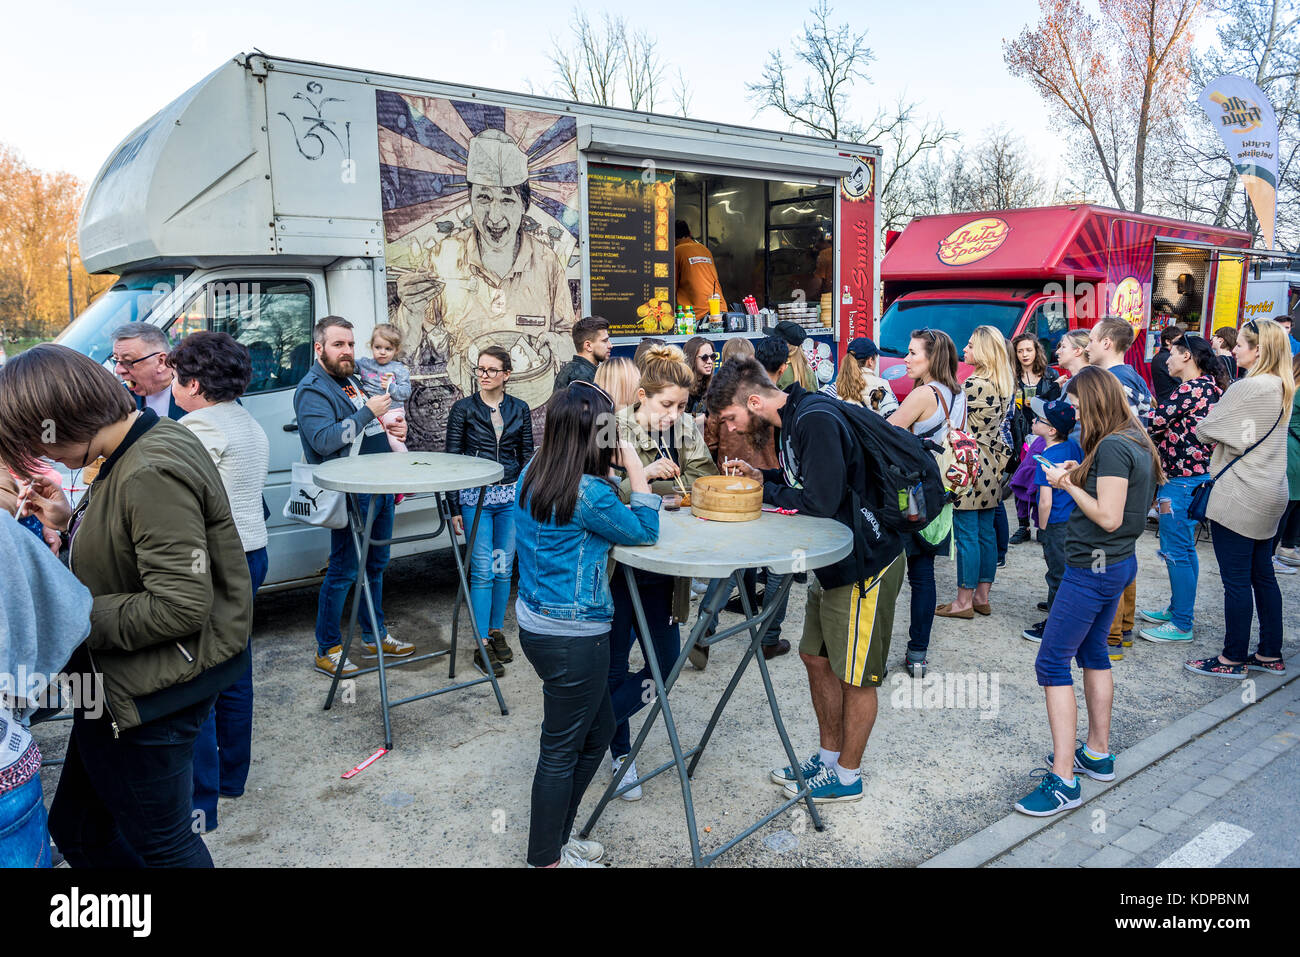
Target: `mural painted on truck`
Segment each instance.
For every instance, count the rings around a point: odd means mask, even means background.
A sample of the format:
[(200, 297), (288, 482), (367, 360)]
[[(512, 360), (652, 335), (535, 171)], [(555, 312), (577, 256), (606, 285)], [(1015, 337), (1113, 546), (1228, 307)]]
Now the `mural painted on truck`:
[(513, 370), (507, 391), (530, 404), (537, 424), (560, 365), (572, 356), (571, 330), (580, 301), (578, 154), (574, 118), (440, 98), (377, 91), (379, 150), (390, 322), (403, 331), (403, 346), (415, 386), (408, 408), (411, 449), (442, 450), (449, 406), (476, 388), (474, 372), (481, 349), (497, 344), (511, 353)]

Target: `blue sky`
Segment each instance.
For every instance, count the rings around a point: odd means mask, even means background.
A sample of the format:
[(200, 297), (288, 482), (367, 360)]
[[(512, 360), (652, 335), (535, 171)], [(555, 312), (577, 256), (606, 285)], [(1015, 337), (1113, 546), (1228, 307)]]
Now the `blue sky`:
[[(206, 14), (191, 0), (95, 2), (76, 1), (59, 5), (56, 27), (49, 4), (24, 3), (5, 13), (10, 30), (0, 64), (0, 137), (39, 168), (67, 170), (88, 181), (127, 132), (232, 55), (257, 47), (269, 53), (462, 83), (520, 90), (549, 82), (549, 37), (566, 38), (570, 4), (499, 0), (422, 6), (328, 0), (311, 3), (232, 2)], [(1049, 174), (1060, 162), (1046, 110), (1026, 83), (1006, 76), (1000, 44), (1038, 16), (1036, 0), (995, 0), (977, 5), (956, 2), (890, 3), (856, 1), (834, 3), (835, 18), (866, 29), (877, 59), (871, 68), (873, 84), (859, 86), (854, 107), (864, 117), (903, 92), (974, 141), (986, 127), (1002, 122), (1023, 135)], [(810, 3), (752, 0), (725, 7), (689, 0), (660, 0), (654, 3), (584, 4), (591, 15), (608, 8), (658, 36), (666, 61), (687, 71), (694, 92), (693, 117), (785, 129), (778, 115), (757, 115), (745, 98), (744, 81), (758, 78), (769, 49), (790, 46)]]

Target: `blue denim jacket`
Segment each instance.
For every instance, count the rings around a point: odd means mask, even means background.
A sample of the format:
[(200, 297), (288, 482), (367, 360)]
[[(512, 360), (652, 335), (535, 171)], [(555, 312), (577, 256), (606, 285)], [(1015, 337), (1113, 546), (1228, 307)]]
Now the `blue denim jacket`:
[[(630, 507), (622, 503), (612, 482), (590, 475), (582, 476), (577, 503), (572, 520), (564, 526), (536, 522), (522, 497), (517, 500), (515, 512), (516, 547), (519, 563), (519, 597), (532, 613), (560, 621), (609, 622), (613, 616), (613, 603), (606, 574), (609, 550), (614, 545), (652, 545), (658, 540), (660, 495), (633, 493)], [(519, 476), (521, 488), (527, 469)]]

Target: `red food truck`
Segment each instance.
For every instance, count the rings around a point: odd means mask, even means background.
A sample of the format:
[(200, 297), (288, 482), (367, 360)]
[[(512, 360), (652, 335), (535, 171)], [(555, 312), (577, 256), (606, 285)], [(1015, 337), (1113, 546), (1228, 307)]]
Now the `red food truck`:
[[(1099, 319), (1114, 315), (1130, 321), (1137, 335), (1126, 359), (1145, 375), (1161, 329), (1175, 320), (1204, 333), (1225, 324), (1236, 326), (1243, 295), (1244, 255), (1251, 243), (1248, 233), (1098, 206), (1077, 205), (922, 216), (887, 238), (881, 269), (884, 310), (877, 329), (882, 373), (901, 397), (912, 388), (903, 365), (912, 329), (941, 329), (952, 336), (960, 353), (977, 325), (993, 325), (1010, 338), (1027, 331), (1035, 333), (1052, 358), (1060, 338), (1069, 328), (1088, 328)], [(971, 371), (963, 364), (960, 378)]]

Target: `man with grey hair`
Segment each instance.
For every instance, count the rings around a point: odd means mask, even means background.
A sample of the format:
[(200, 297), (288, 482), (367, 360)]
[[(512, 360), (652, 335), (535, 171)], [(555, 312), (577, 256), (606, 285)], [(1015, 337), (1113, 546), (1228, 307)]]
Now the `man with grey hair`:
[(114, 371), (133, 395), (137, 410), (150, 408), (159, 416), (178, 420), (187, 413), (173, 399), (171, 389), (174, 373), (166, 361), (171, 345), (165, 333), (157, 327), (143, 322), (130, 322), (119, 327), (112, 332)]

